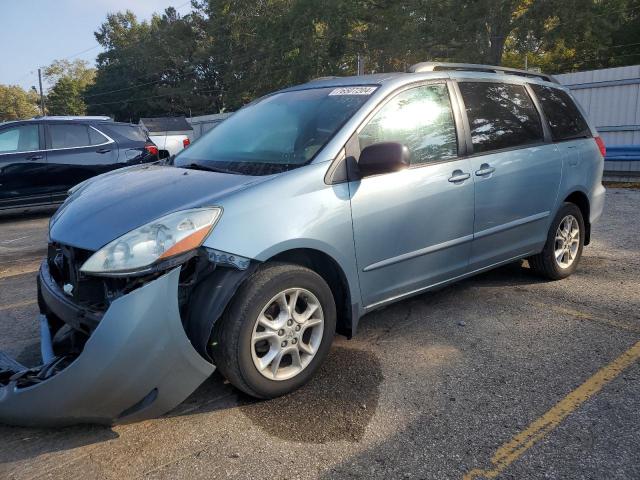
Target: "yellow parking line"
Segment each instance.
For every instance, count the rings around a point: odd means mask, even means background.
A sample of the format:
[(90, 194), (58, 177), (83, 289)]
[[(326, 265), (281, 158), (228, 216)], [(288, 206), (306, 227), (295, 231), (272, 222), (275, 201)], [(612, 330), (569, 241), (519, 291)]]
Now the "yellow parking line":
[(0, 311), (8, 310), (16, 308), (19, 308), (32, 305), (37, 303), (37, 301), (35, 300), (30, 300), (26, 301), (16, 303), (0, 306)]
[(529, 425), (527, 429), (519, 433), (497, 450), (491, 459), (493, 467), (487, 470), (479, 469), (474, 469), (463, 475), (463, 480), (470, 480), (479, 478), (492, 479), (496, 477), (522, 455), (526, 451), (552, 431), (569, 415), (635, 362), (640, 359), (640, 341), (639, 341), (608, 365), (602, 368), (576, 389), (570, 393), (543, 415)]

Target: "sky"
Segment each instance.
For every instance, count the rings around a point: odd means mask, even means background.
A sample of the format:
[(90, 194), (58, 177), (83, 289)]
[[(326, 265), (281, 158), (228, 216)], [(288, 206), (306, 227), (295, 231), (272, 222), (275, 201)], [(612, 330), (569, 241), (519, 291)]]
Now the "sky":
[(87, 60), (92, 66), (96, 56), (101, 50), (94, 37), (94, 33), (105, 19), (107, 14), (128, 9), (134, 12), (139, 19), (149, 19), (153, 12), (161, 12), (169, 6), (177, 7), (178, 13), (183, 15), (191, 11), (190, 1), (184, 0), (0, 0), (0, 84), (21, 85), (25, 90), (38, 85), (37, 68), (46, 66), (56, 59), (68, 58), (72, 60), (77, 58)]

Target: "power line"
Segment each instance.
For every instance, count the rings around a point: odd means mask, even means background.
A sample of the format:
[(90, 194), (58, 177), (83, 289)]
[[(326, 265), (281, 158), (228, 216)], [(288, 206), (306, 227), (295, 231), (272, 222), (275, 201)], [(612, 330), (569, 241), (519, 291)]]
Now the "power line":
[[(174, 96), (178, 95), (174, 92), (171, 93), (161, 94), (150, 96), (145, 97), (124, 99), (115, 101), (101, 103), (91, 104), (86, 104), (87, 107), (92, 106), (100, 106), (116, 104), (123, 103), (131, 103), (137, 101), (149, 100), (149, 99), (165, 97)], [(191, 92), (190, 91), (191, 95), (195, 95), (216, 92), (222, 92), (222, 89), (209, 89), (196, 92)]]
[(68, 56), (61, 59), (59, 60), (69, 60), (85, 53), (100, 47), (102, 46), (99, 44), (97, 44), (93, 46), (74, 54)]
[[(116, 93), (121, 91), (125, 91), (141, 87), (160, 83), (166, 80), (164, 77), (157, 80), (133, 85), (127, 87), (90, 94), (85, 96), (85, 98), (89, 98), (106, 95), (112, 93)], [(258, 61), (269, 56), (265, 53), (260, 56), (256, 56), (247, 52), (247, 54), (243, 56), (234, 57), (232, 67), (237, 67)], [(149, 73), (143, 76), (135, 78), (134, 79), (147, 77), (151, 75), (160, 74), (165, 74), (174, 69), (168, 68), (160, 71)], [(223, 66), (228, 64), (230, 62), (222, 62), (215, 64), (203, 65), (209, 69)], [(182, 73), (183, 76), (190, 76), (200, 72), (196, 69), (194, 69), (190, 72)], [(235, 60), (244, 58), (245, 60), (241, 62), (236, 62)]]
[[(86, 104), (87, 107), (90, 107), (110, 105), (122, 103), (132, 103), (132, 102), (164, 97), (179, 96), (185, 93), (185, 92), (170, 92), (170, 93), (154, 95), (140, 98), (135, 97), (131, 97), (124, 99), (113, 101), (98, 103), (90, 104)], [(210, 89), (197, 91), (193, 92), (187, 92), (191, 95), (196, 95), (216, 92), (220, 93), (224, 93), (226, 91), (222, 88), (216, 88)], [(291, 68), (287, 66), (268, 70), (271, 73), (283, 71), (287, 70), (291, 70)]]

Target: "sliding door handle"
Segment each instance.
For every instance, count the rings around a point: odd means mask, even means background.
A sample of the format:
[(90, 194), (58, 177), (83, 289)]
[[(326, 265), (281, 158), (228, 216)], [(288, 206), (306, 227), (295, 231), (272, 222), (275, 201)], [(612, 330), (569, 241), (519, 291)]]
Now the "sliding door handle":
[(495, 168), (490, 166), (490, 165), (485, 163), (480, 166), (480, 169), (475, 172), (476, 177), (477, 176), (487, 176), (495, 172)]

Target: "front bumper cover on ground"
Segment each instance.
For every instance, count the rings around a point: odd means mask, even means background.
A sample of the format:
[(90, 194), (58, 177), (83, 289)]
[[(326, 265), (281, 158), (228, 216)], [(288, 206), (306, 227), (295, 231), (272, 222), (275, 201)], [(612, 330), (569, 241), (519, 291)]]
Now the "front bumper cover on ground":
[(97, 423), (108, 424), (130, 422), (159, 416), (178, 405), (212, 374), (215, 368), (194, 349), (183, 328), (178, 307), (178, 287), (180, 268), (176, 268), (113, 302), (86, 343), (82, 352), (68, 367), (43, 382), (19, 389), (14, 381), (0, 388), (0, 422), (17, 425), (44, 425), (55, 426), (79, 423)]

